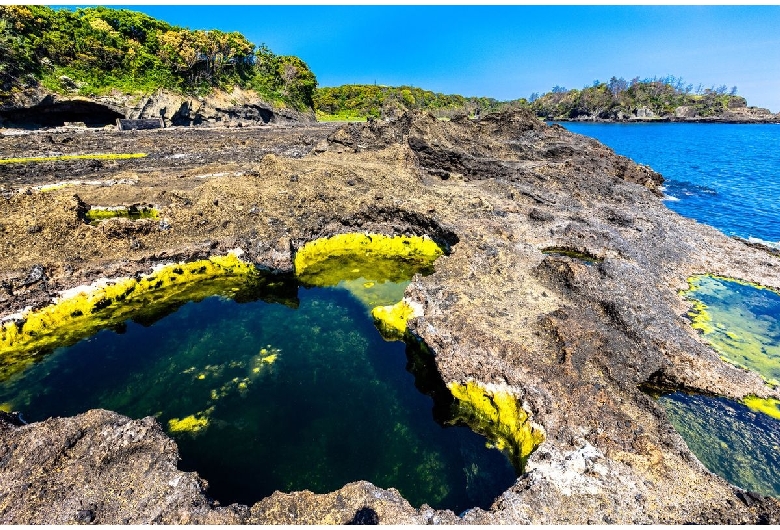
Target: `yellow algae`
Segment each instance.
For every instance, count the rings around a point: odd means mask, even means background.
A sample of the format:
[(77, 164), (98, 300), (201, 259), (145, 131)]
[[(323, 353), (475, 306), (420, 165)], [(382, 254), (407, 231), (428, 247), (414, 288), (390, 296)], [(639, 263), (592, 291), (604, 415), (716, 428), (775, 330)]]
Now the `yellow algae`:
[(772, 398), (761, 398), (754, 396), (749, 396), (743, 399), (744, 404), (753, 411), (765, 414), (776, 419), (780, 419), (780, 400)]
[(85, 213), (86, 220), (91, 224), (96, 224), (107, 219), (120, 217), (134, 220), (141, 219), (159, 219), (159, 212), (156, 208), (143, 207), (139, 208), (135, 207), (93, 207)]
[(62, 182), (64, 183), (60, 183), (45, 185), (41, 186), (38, 190), (41, 192), (48, 192), (53, 191), (67, 187), (72, 185), (73, 184)]
[(507, 388), (485, 385), (470, 380), (463, 384), (451, 382), (447, 386), (456, 401), (456, 412), (451, 423), (465, 423), (473, 430), (487, 437), (495, 447), (507, 453), (513, 464), (519, 472), (523, 472), (529, 455), (545, 440), (545, 433), (542, 426), (534, 423), (530, 420), (530, 413), (523, 408), (514, 394)]
[(369, 310), (377, 306), (394, 304), (402, 299), (405, 288), (416, 273), (427, 274), (433, 272), (433, 262), (445, 252), (436, 243), (426, 237), (390, 236), (371, 234), (343, 234), (328, 238), (319, 239), (308, 243), (298, 250), (295, 259), (296, 274), (304, 285), (323, 287), (335, 286), (347, 290)]
[(777, 385), (780, 380), (780, 295), (772, 289), (745, 281), (718, 276), (700, 275), (688, 278), (689, 288), (681, 294), (693, 304), (688, 313), (693, 328), (700, 331), (704, 337), (725, 361), (760, 374), (771, 385)]
[(149, 155), (146, 153), (109, 153), (107, 154), (92, 154), (70, 155), (63, 155), (35, 157), (8, 158), (0, 159), (0, 164), (23, 163), (45, 162), (50, 161), (85, 160), (110, 160), (129, 159), (142, 158)]
[(248, 378), (245, 378), (245, 381), (250, 382), (255, 379), (261, 374), (267, 373), (270, 368), (278, 359), (281, 350), (268, 345), (266, 348), (262, 348), (258, 354), (252, 358), (249, 364)]
[[(378, 258), (405, 259), (430, 263), (443, 254), (443, 250), (433, 241), (427, 237), (411, 236), (388, 236), (377, 234), (366, 234), (350, 233), (315, 240), (305, 244), (295, 255), (295, 269), (299, 275), (308, 269), (323, 261), (329, 260), (336, 256), (362, 256)], [(345, 269), (351, 271), (357, 269), (361, 272), (362, 267), (353, 266)]]
[(392, 340), (398, 340), (403, 339), (406, 333), (408, 320), (414, 316), (414, 308), (403, 300), (393, 305), (375, 307), (371, 312), (373, 318), (377, 327), (384, 338)]
[(92, 286), (70, 291), (56, 302), (37, 311), (27, 311), (14, 321), (8, 321), (0, 324), (0, 380), (4, 380), (57, 347), (68, 346), (103, 329), (117, 325), (129, 319), (153, 320), (171, 308), (193, 300), (199, 300), (217, 294), (224, 294), (228, 287), (242, 286), (259, 277), (255, 265), (242, 261), (235, 253), (189, 263), (168, 265), (140, 278), (126, 278), (102, 281)]
[(209, 424), (209, 420), (208, 416), (199, 414), (198, 416), (193, 414), (183, 418), (182, 419), (174, 418), (168, 421), (168, 430), (172, 433), (197, 433), (207, 428)]

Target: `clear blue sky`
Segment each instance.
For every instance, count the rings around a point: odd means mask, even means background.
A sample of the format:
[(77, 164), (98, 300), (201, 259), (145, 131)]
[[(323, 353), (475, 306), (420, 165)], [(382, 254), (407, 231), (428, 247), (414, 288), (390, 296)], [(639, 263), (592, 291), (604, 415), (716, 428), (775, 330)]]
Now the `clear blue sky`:
[(676, 75), (693, 84), (736, 86), (749, 104), (780, 112), (780, 6), (405, 6), (272, 6), (250, 5), (218, 6), (167, 6), (124, 6), (190, 29), (216, 29), (241, 32), (257, 45), (264, 43), (275, 53), (300, 56), (316, 74), (321, 87), (350, 83), (407, 84), (439, 92), (512, 99), (549, 91), (555, 85), (577, 88), (614, 76), (627, 78)]

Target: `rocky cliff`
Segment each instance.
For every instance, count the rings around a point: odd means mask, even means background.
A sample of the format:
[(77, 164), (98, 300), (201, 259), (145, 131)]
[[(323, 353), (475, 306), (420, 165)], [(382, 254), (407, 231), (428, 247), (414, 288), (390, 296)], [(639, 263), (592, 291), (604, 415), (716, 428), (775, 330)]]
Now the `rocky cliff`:
[(24, 128), (56, 127), (71, 123), (82, 123), (90, 127), (114, 126), (117, 118), (162, 118), (166, 127), (200, 125), (241, 126), (315, 121), (313, 113), (304, 113), (291, 109), (275, 107), (263, 100), (253, 91), (236, 87), (230, 92), (216, 90), (206, 96), (191, 96), (160, 90), (151, 95), (143, 96), (114, 93), (108, 96), (91, 97), (57, 94), (38, 88), (16, 92), (0, 101), (0, 126)]

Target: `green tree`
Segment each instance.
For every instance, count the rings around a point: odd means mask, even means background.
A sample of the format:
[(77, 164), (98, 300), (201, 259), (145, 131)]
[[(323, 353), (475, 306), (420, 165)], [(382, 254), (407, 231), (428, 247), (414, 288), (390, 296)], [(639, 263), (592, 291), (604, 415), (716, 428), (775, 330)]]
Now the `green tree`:
[(118, 88), (130, 92), (147, 92), (160, 88), (191, 92), (205, 92), (217, 87), (241, 86), (254, 89), (274, 101), (305, 110), (312, 109), (316, 78), (303, 61), (295, 57), (278, 57), (264, 47), (256, 51), (254, 45), (238, 32), (191, 30), (175, 26), (132, 10), (92, 7), (74, 10), (50, 8), (46, 6), (13, 6), (0, 6), (0, 88), (4, 93), (39, 83), (52, 90), (64, 90), (58, 79), (64, 75), (74, 80), (81, 93), (92, 94)]

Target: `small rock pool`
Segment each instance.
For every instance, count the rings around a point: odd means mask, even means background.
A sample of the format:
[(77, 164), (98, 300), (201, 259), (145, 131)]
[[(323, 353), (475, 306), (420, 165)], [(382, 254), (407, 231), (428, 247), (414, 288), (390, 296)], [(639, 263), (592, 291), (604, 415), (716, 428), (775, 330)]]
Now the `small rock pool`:
[(766, 495), (780, 497), (780, 421), (760, 412), (752, 410), (743, 404), (728, 399), (698, 395), (689, 395), (678, 392), (659, 398), (673, 426), (681, 435), (690, 449), (706, 468), (738, 487)]
[[(0, 401), (4, 409), (20, 411), (27, 422), (77, 414), (93, 408), (106, 408), (138, 419), (152, 414), (179, 445), (181, 469), (196, 471), (209, 483), (208, 494), (222, 503), (252, 504), (278, 490), (285, 492), (307, 489), (319, 493), (336, 490), (350, 481), (367, 480), (382, 488), (396, 487), (412, 504), (451, 509), (457, 513), (475, 506), (486, 508), (516, 480), (517, 473), (507, 456), (463, 423), (424, 346), (413, 341), (388, 341), (379, 333), (370, 315), (371, 307), (398, 302), (413, 273), (421, 270), (406, 263), (407, 273), (390, 281), (362, 272), (352, 261), (350, 279), (319, 286), (290, 277), (221, 280), (201, 285), (196, 295), (169, 297), (156, 310), (145, 302), (126, 318), (106, 318), (102, 329), (65, 347), (51, 346), (47, 355), (38, 354), (20, 368), (4, 367), (0, 384)], [(110, 310), (105, 304), (94, 304), (97, 312)]]
[[(724, 398), (675, 392), (658, 398), (672, 424), (685, 441), (689, 448), (708, 469), (738, 487), (770, 496), (780, 497), (780, 401), (747, 396), (742, 403)], [(684, 297), (694, 303), (689, 315), (693, 327), (699, 331), (725, 361), (744, 369), (756, 372), (771, 386), (777, 386), (780, 379), (780, 294), (770, 289), (729, 278), (700, 274), (689, 279), (690, 289), (683, 293)]]

